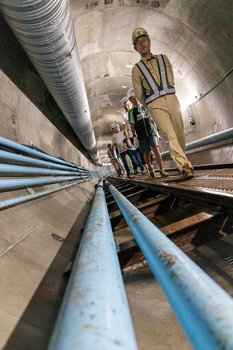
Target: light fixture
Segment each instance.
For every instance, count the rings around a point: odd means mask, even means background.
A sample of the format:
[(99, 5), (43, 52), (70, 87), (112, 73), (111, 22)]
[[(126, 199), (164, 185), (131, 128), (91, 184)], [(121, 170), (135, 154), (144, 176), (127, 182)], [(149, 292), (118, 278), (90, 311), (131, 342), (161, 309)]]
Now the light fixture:
[(128, 87), (125, 85), (120, 86), (125, 89)]
[(190, 116), (189, 119), (190, 125), (195, 125), (195, 122), (192, 116)]
[(126, 64), (126, 67), (130, 69), (134, 66), (131, 64)]

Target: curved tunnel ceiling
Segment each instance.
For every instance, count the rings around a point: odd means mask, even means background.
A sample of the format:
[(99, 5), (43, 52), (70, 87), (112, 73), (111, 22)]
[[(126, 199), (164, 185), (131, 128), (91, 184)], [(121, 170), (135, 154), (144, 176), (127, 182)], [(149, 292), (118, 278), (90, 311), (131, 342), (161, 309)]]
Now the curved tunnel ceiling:
[(123, 110), (120, 101), (122, 97), (126, 95), (127, 89), (131, 87), (131, 68), (127, 68), (126, 65), (134, 65), (140, 58), (133, 48), (131, 42), (131, 34), (134, 29), (139, 26), (146, 28), (150, 35), (153, 54), (163, 53), (168, 56), (173, 66), (178, 97), (181, 103), (182, 109), (191, 104), (214, 87), (232, 68), (232, 42), (233, 25), (232, 14), (232, 1), (168, 0), (157, 1), (139, 0), (131, 1), (111, 0), (99, 1), (71, 0), (70, 4), (77, 42), (90, 109), (94, 129), (101, 161), (108, 162), (106, 155), (106, 147), (111, 138), (110, 124), (114, 121), (121, 123)]

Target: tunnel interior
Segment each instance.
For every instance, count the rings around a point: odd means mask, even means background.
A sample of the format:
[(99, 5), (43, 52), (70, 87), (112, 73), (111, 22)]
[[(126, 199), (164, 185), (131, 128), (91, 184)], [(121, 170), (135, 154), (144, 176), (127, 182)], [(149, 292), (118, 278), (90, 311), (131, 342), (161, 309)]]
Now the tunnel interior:
[[(180, 102), (183, 119), (186, 144), (233, 128), (233, 78), (232, 69), (233, 47), (233, 5), (231, 0), (192, 0), (163, 0), (159, 1), (147, 0), (71, 0), (67, 2), (60, 0), (51, 2), (69, 7), (85, 89), (96, 146), (101, 165), (96, 163), (68, 120), (66, 114), (32, 61), (29, 53), (33, 51), (33, 43), (27, 53), (13, 30), (23, 24), (18, 6), (24, 7), (24, 1), (14, 1), (10, 4), (5, 0), (0, 0), (0, 27), (1, 31), (0, 72), (1, 87), (0, 96), (0, 111), (1, 131), (0, 136), (26, 146), (35, 147), (52, 156), (60, 158), (83, 167), (94, 172), (109, 171), (107, 152), (107, 145), (111, 140), (112, 134), (110, 128), (111, 123), (118, 122), (122, 128), (122, 115), (124, 111), (121, 105), (121, 100), (132, 86), (131, 74), (132, 68), (140, 58), (132, 46), (131, 35), (134, 29), (139, 26), (145, 28), (150, 36), (152, 53), (157, 54), (161, 53), (168, 56), (173, 67), (177, 96)], [(0, 212), (0, 222), (2, 230), (2, 237), (0, 244), (2, 285), (1, 290), (0, 317), (4, 326), (0, 334), (0, 344), (5, 349), (19, 349), (26, 334), (28, 341), (27, 349), (38, 340), (38, 349), (46, 348), (67, 281), (61, 278), (60, 271), (72, 257), (80, 239), (80, 231), (85, 223), (91, 204), (97, 177), (72, 190), (68, 190), (8, 209)], [(187, 152), (192, 165), (233, 163), (232, 137), (211, 145), (203, 146)], [(37, 304), (47, 291), (47, 286), (51, 293), (41, 310), (53, 309), (46, 320), (46, 327), (41, 325), (33, 316), (33, 309), (38, 311)], [(28, 189), (0, 192), (1, 200), (28, 194)], [(188, 344), (179, 329), (180, 342), (177, 348), (188, 350)], [(169, 158), (165, 158), (164, 168), (173, 168), (176, 164)], [(61, 247), (51, 234), (55, 234), (65, 240), (66, 244)], [(165, 153), (168, 149), (166, 143), (161, 139), (160, 151)], [(33, 6), (29, 4), (29, 13), (33, 13)], [(35, 189), (38, 193), (44, 186)], [(144, 273), (140, 278), (148, 278)], [(176, 328), (171, 331), (176, 334)]]
[[(122, 97), (126, 95), (128, 88), (132, 87), (131, 74), (132, 67), (139, 59), (139, 55), (133, 48), (131, 41), (131, 33), (139, 24), (149, 32), (153, 54), (160, 52), (168, 56), (173, 66), (177, 95), (179, 99), (183, 115), (186, 143), (205, 137), (232, 127), (232, 48), (229, 44), (232, 40), (232, 5), (230, 1), (221, 2), (199, 2), (163, 1), (159, 2), (149, 1), (128, 2), (124, 5), (113, 1), (98, 2), (70, 1), (71, 13), (85, 84), (93, 127), (100, 156), (101, 162), (109, 162), (106, 153), (106, 147), (111, 138), (110, 123), (115, 121), (121, 124), (123, 110), (120, 102)], [(2, 34), (1, 68), (3, 73), (12, 81), (53, 124), (64, 135), (88, 158), (88, 154), (82, 144), (73, 132), (63, 113), (57, 105), (51, 94), (3, 18), (1, 16)], [(195, 164), (229, 162), (230, 153), (229, 140), (225, 144), (213, 149), (202, 149), (191, 155), (191, 161)], [(161, 143), (161, 151), (167, 150), (165, 143)], [(195, 124), (191, 124), (189, 120), (194, 120)]]

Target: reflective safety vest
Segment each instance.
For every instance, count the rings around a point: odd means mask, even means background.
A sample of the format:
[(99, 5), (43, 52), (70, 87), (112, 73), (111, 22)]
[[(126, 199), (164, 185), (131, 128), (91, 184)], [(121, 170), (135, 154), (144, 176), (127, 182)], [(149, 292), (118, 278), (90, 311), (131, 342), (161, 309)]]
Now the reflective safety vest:
[(162, 96), (169, 94), (175, 94), (175, 87), (171, 86), (168, 81), (167, 74), (166, 66), (162, 55), (157, 55), (157, 59), (160, 78), (160, 85), (157, 83), (150, 71), (144, 62), (141, 60), (137, 63), (136, 64), (149, 85), (150, 91), (150, 95), (145, 96), (145, 100), (146, 104), (148, 104), (153, 101)]

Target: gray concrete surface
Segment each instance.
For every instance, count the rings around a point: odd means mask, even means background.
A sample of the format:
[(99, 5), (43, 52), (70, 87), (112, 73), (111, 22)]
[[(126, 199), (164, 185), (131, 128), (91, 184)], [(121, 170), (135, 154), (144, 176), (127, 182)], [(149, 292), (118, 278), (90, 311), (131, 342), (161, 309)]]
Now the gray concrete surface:
[(125, 286), (129, 305), (133, 322), (137, 343), (140, 350), (152, 350), (156, 349), (163, 350), (191, 350), (192, 348), (185, 336), (171, 308), (158, 283), (154, 277), (149, 267), (144, 270), (138, 271), (136, 273), (124, 277)]
[(94, 185), (98, 180), (92, 180), (85, 183), (40, 199), (35, 200), (0, 212), (1, 239), (0, 244), (0, 277), (1, 281), (0, 296), (0, 346), (1, 350), (6, 343), (5, 349), (46, 349), (67, 281), (63, 274), (65, 268), (68, 262), (74, 258), (81, 236), (81, 232), (86, 220), (94, 191)]

